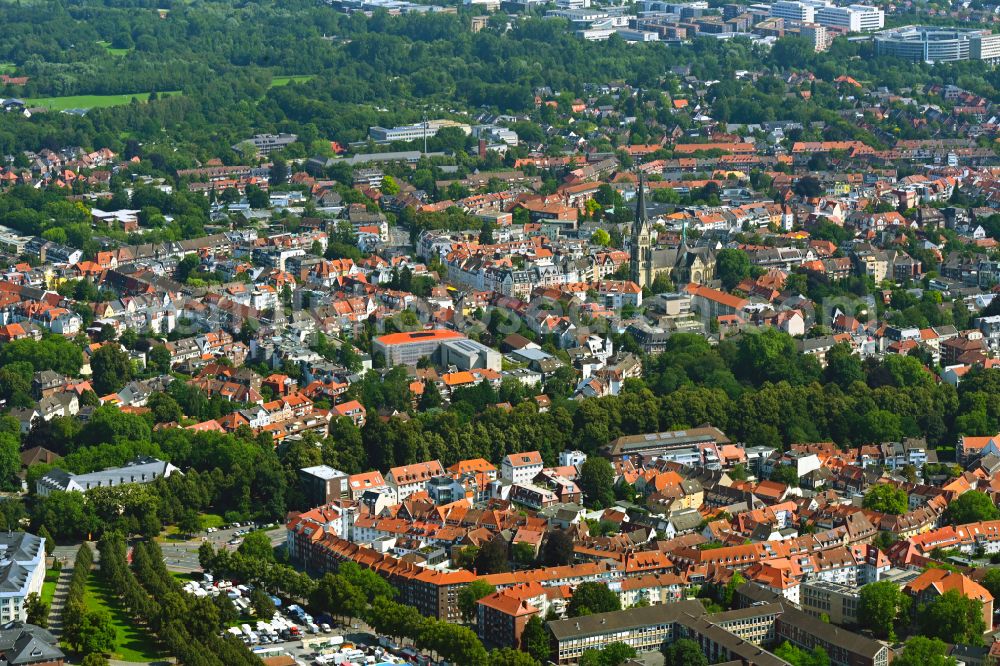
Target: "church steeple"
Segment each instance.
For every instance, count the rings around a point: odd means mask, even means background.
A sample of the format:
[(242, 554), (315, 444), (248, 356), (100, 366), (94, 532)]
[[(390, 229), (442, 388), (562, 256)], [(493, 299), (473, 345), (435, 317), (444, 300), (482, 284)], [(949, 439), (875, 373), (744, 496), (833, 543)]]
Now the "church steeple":
[(638, 180), (637, 201), (635, 219), (635, 226), (637, 227), (646, 225), (647, 220), (647, 213), (645, 203), (645, 198), (644, 191), (645, 187), (644, 172), (640, 171)]
[(632, 229), (631, 248), (631, 280), (642, 287), (646, 282), (645, 265), (648, 261), (647, 254), (649, 243), (649, 236), (648, 217), (645, 202), (645, 187), (644, 172), (640, 171), (638, 181), (636, 211)]

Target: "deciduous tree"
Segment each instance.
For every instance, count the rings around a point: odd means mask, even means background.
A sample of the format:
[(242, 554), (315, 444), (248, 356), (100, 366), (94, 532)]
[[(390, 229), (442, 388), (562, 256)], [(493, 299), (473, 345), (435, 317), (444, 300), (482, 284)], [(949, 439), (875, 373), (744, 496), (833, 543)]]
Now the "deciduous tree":
[(550, 635), (540, 617), (536, 614), (529, 618), (522, 635), (522, 643), (526, 651), (535, 659), (541, 662), (545, 663), (548, 659), (551, 653), (551, 646)]
[(794, 666), (829, 666), (830, 662), (829, 657), (823, 648), (817, 646), (811, 652), (797, 647), (786, 641), (779, 646), (773, 653)]
[(698, 643), (690, 639), (682, 638), (670, 644), (664, 649), (665, 661), (665, 666), (708, 666), (708, 660)]
[(571, 563), (573, 559), (574, 546), (573, 539), (568, 533), (562, 530), (555, 530), (548, 533), (543, 546), (541, 560), (547, 566), (563, 566)]
[(260, 618), (271, 618), (275, 611), (275, 605), (270, 596), (261, 587), (255, 587), (251, 592), (249, 600), (256, 616)]
[(104, 345), (91, 356), (91, 367), (93, 375), (93, 385), (96, 392), (103, 396), (120, 390), (132, 378), (132, 363), (128, 354), (122, 350), (118, 344), (112, 342)]
[(507, 543), (502, 536), (497, 535), (492, 539), (481, 547), (475, 561), (475, 568), (481, 574), (487, 574), (504, 572), (510, 570), (507, 549)]
[(716, 275), (722, 282), (724, 289), (731, 290), (750, 275), (751, 267), (749, 258), (745, 252), (738, 249), (726, 248), (719, 251), (716, 258)]
[(245, 536), (243, 541), (238, 548), (237, 552), (250, 558), (262, 561), (274, 561), (274, 552), (272, 543), (266, 532), (259, 530), (251, 533)]
[(1000, 512), (993, 503), (989, 495), (979, 491), (974, 490), (963, 493), (949, 504), (946, 512), (948, 520), (955, 524), (963, 524), (984, 521), (993, 520), (1000, 516)]
[(567, 607), (567, 614), (571, 617), (577, 617), (585, 615), (621, 610), (620, 598), (604, 584), (593, 582), (584, 582), (577, 586)]
[(893, 515), (900, 515), (906, 512), (908, 508), (908, 501), (906, 492), (900, 488), (887, 483), (883, 483), (872, 486), (865, 495), (863, 501), (863, 507), (871, 510)]
[(116, 628), (109, 613), (103, 610), (90, 610), (83, 614), (72, 638), (73, 645), (79, 651), (86, 654), (91, 653), (104, 653), (112, 651), (115, 647), (118, 636)]
[(895, 639), (894, 627), (897, 620), (905, 614), (910, 604), (910, 599), (895, 583), (888, 581), (878, 581), (861, 587), (858, 609), (860, 624), (872, 630), (877, 637), (891, 640)]
[(591, 456), (582, 464), (580, 472), (579, 485), (587, 503), (598, 508), (605, 508), (614, 505), (614, 471), (607, 459), (597, 456)]
[(30, 593), (25, 599), (25, 605), (27, 616), (27, 622), (44, 628), (48, 626), (49, 605), (43, 601), (37, 593)]
[(481, 599), (494, 593), (496, 589), (494, 586), (481, 579), (471, 582), (459, 592), (458, 599), (458, 606), (463, 616), (466, 621), (471, 621), (475, 619), (477, 611), (477, 602)]
[(489, 657), (489, 666), (540, 666), (540, 662), (529, 654), (521, 651), (510, 648), (503, 648), (505, 649), (491, 651)]
[(981, 583), (990, 593), (995, 599), (1000, 599), (1000, 568), (990, 568), (983, 577)]
[(977, 599), (963, 596), (958, 590), (950, 590), (918, 609), (917, 618), (922, 634), (932, 638), (939, 638), (948, 643), (965, 643), (973, 645), (981, 645), (986, 627), (982, 612), (982, 603)]
[(948, 646), (940, 639), (921, 636), (914, 636), (908, 640), (902, 652), (892, 662), (897, 666), (955, 666), (956, 659), (947, 655)]
[(595, 230), (590, 239), (591, 243), (599, 246), (606, 247), (611, 244), (611, 238), (609, 233), (603, 229)]

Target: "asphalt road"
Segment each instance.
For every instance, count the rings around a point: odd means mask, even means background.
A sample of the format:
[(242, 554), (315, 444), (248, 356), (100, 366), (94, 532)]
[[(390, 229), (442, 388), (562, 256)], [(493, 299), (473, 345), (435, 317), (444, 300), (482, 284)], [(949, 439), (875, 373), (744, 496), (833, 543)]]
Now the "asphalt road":
[(53, 548), (52, 556), (57, 559), (61, 560), (64, 564), (74, 562), (76, 553), (79, 549), (79, 545), (71, 546), (60, 546), (58, 545)]
[[(168, 538), (161, 542), (161, 547), (168, 570), (183, 573), (200, 572), (201, 568), (198, 559), (198, 550), (203, 542), (211, 543), (217, 550), (222, 549), (234, 550), (239, 544), (229, 545), (228, 542), (235, 538), (235, 533), (243, 528), (232, 528), (211, 533), (201, 532), (194, 539), (186, 540)], [(286, 529), (282, 526), (270, 529), (266, 531), (274, 547), (284, 543), (286, 538)]]
[[(211, 543), (217, 549), (235, 549), (239, 544), (229, 545), (228, 542), (235, 538), (242, 540), (242, 537), (235, 537), (235, 532), (247, 528), (234, 528), (216, 531), (210, 534), (203, 531), (191, 539), (183, 539), (167, 538), (161, 541), (161, 547), (169, 570), (181, 572), (201, 571), (197, 555), (198, 549), (204, 541)], [(66, 563), (74, 561), (79, 544), (75, 545), (57, 545), (53, 550), (52, 556)], [(267, 533), (275, 547), (284, 543), (286, 539), (286, 529), (281, 525), (268, 529)], [(99, 559), (96, 544), (91, 544), (95, 557), (95, 562)]]

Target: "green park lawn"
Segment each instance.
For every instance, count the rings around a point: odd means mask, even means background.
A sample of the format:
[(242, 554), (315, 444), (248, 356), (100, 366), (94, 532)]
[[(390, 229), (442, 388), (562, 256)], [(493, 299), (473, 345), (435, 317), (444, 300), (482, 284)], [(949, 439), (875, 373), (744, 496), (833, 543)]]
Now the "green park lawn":
[[(217, 514), (207, 513), (201, 514), (201, 521), (202, 529), (215, 528), (220, 528), (225, 525), (225, 521), (223, 517)], [(164, 530), (163, 537), (168, 538), (186, 538), (186, 535), (180, 535), (176, 525), (170, 525)]]
[(213, 528), (221, 528), (225, 523), (223, 516), (217, 514), (205, 513), (201, 515), (202, 526), (204, 529)]
[(46, 571), (46, 573), (41, 594), (41, 600), (51, 607), (52, 601), (60, 573), (60, 570), (50, 569)]
[(108, 53), (115, 56), (122, 57), (126, 55), (130, 52), (130, 49), (124, 48), (113, 48), (110, 42), (106, 41), (98, 41), (97, 44), (105, 48)]
[[(103, 108), (127, 104), (134, 98), (142, 102), (148, 101), (150, 92), (121, 95), (84, 95), (42, 98), (33, 98), (25, 100), (28, 106), (43, 107), (58, 111), (79, 108), (87, 109), (94, 108)], [(178, 91), (157, 93), (161, 96), (179, 94)]]
[(154, 638), (142, 627), (138, 627), (124, 612), (116, 596), (111, 593), (106, 584), (95, 570), (89, 578), (86, 586), (85, 603), (89, 610), (107, 610), (117, 631), (116, 647), (112, 654), (113, 659), (135, 662), (149, 662), (163, 659), (166, 655), (156, 644)]
[(270, 86), (275, 87), (285, 86), (292, 82), (299, 83), (306, 82), (314, 78), (314, 75), (293, 75), (291, 76), (277, 76), (273, 77)]
[(0, 63), (0, 74), (13, 74), (16, 70), (16, 65), (12, 63)]

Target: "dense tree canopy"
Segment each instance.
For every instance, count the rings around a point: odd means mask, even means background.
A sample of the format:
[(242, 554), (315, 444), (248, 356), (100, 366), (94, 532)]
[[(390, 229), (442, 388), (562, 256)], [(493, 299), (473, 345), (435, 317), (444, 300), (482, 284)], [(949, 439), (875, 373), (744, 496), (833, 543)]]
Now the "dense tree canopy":
[(665, 662), (665, 666), (708, 666), (708, 659), (698, 643), (690, 639), (682, 638), (671, 643), (664, 648)]
[(742, 250), (726, 248), (719, 251), (716, 258), (716, 270), (717, 276), (722, 282), (724, 288), (731, 291), (743, 280), (750, 276), (751, 266), (748, 255)]
[(551, 638), (548, 630), (539, 616), (535, 613), (528, 621), (522, 635), (522, 640), (524, 648), (532, 657), (540, 662), (546, 662), (551, 652)]
[(776, 655), (794, 666), (829, 666), (830, 662), (829, 656), (823, 648), (818, 646), (811, 651), (805, 650), (785, 641), (773, 651)]
[(895, 635), (895, 625), (898, 620), (905, 615), (907, 610), (910, 606), (910, 599), (901, 589), (898, 585), (890, 581), (880, 581), (868, 584), (861, 588), (858, 605), (858, 617), (861, 625), (870, 628), (877, 637), (894, 641)]
[(477, 602), (481, 599), (494, 593), (497, 588), (483, 580), (475, 580), (466, 586), (459, 592), (458, 601), (458, 605), (461, 612), (466, 621), (470, 621), (475, 618), (477, 610)]
[(604, 508), (612, 506), (615, 500), (613, 487), (614, 481), (614, 471), (610, 463), (605, 457), (591, 456), (581, 466), (579, 481), (580, 488), (589, 503), (598, 508)]
[(619, 666), (637, 655), (636, 650), (632, 647), (622, 642), (615, 642), (607, 645), (599, 650), (585, 650), (582, 655), (579, 662), (580, 666)]
[(877, 484), (869, 489), (863, 500), (863, 508), (893, 515), (900, 515), (906, 512), (908, 508), (908, 498), (906, 492), (901, 488), (888, 484)]
[(963, 596), (961, 592), (953, 589), (946, 592), (918, 609), (917, 616), (921, 633), (926, 636), (940, 639), (948, 643), (964, 643), (974, 645), (981, 645), (986, 627), (982, 612), (982, 604), (978, 599)]
[(900, 666), (955, 666), (956, 662), (955, 658), (948, 656), (948, 647), (942, 640), (918, 635), (910, 638), (907, 642), (902, 652), (893, 661)]
[(593, 582), (584, 582), (577, 586), (567, 607), (567, 614), (571, 617), (621, 610), (620, 598), (604, 584)]
[(1000, 514), (989, 495), (981, 491), (971, 490), (961, 495), (948, 504), (947, 517), (953, 524), (963, 524), (996, 519)]
[(93, 354), (90, 362), (93, 374), (93, 383), (95, 391), (102, 396), (119, 391), (132, 377), (132, 364), (128, 354), (116, 344), (105, 344)]
[[(870, 56), (872, 45), (837, 39), (826, 53), (813, 53), (799, 37), (781, 38), (770, 51), (743, 40), (697, 40), (685, 45), (628, 44), (622, 39), (593, 44), (577, 38), (566, 21), (531, 17), (514, 22), (509, 32), (498, 22), (474, 34), (468, 28), (470, 13), (414, 13), (396, 17), (377, 11), (371, 16), (341, 14), (326, 5), (297, 0), (277, 6), (257, 5), (247, 7), (202, 0), (170, 8), (169, 21), (150, 10), (136, 11), (130, 3), (109, 2), (97, 7), (72, 5), (6, 6), (2, 16), (10, 37), (0, 40), (0, 62), (9, 62), (31, 80), (18, 91), (22, 97), (181, 91), (146, 102), (92, 111), (85, 116), (50, 114), (26, 120), (13, 114), (0, 117), (0, 151), (7, 155), (47, 143), (107, 146), (149, 162), (153, 167), (179, 168), (220, 154), (235, 160), (230, 147), (259, 131), (294, 131), (301, 137), (290, 157), (300, 157), (323, 139), (347, 142), (365, 139), (367, 127), (419, 121), (421, 103), (493, 107), (503, 111), (526, 112), (534, 110), (534, 89), (544, 85), (579, 97), (587, 84), (621, 79), (646, 90), (675, 86), (677, 80), (663, 75), (676, 65), (688, 65), (699, 80), (715, 80), (710, 93), (714, 116), (723, 122), (750, 123), (780, 119), (825, 121), (828, 138), (863, 137), (879, 146), (878, 139), (835, 113), (846, 106), (832, 80), (841, 74), (892, 88), (956, 81), (988, 97), (994, 96), (998, 77), (978, 62), (942, 64), (932, 67)], [(779, 77), (769, 76), (753, 83), (732, 78), (733, 70), (781, 70), (788, 67), (809, 68), (818, 74), (811, 99), (786, 97)], [(642, 138), (644, 121), (669, 118), (667, 109), (635, 104), (627, 110), (639, 118), (634, 134)], [(431, 150), (461, 148), (466, 140), (446, 132), (431, 140)], [(271, 86), (276, 74), (312, 74), (310, 81)], [(517, 131), (527, 139), (541, 132), (536, 124), (520, 123)], [(164, 150), (163, 139), (179, 137), (182, 150)]]

